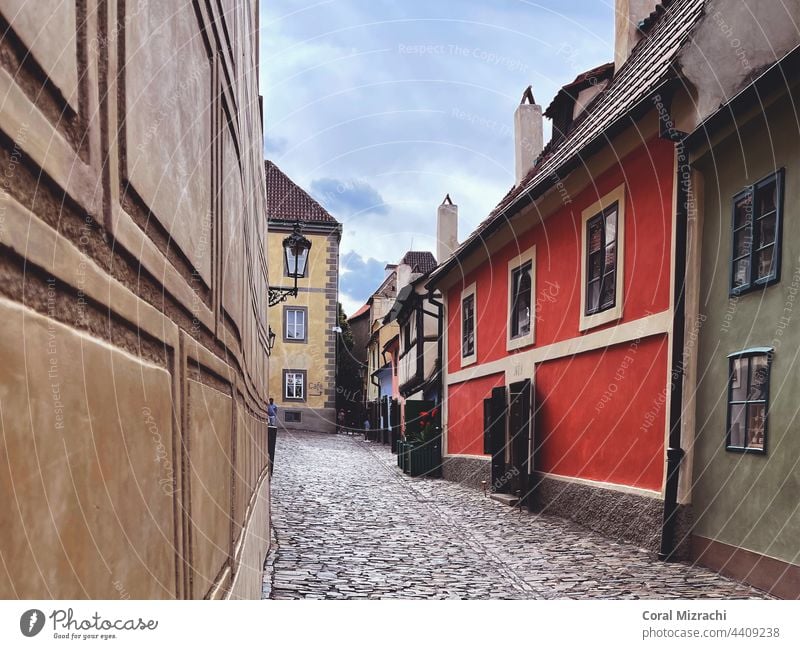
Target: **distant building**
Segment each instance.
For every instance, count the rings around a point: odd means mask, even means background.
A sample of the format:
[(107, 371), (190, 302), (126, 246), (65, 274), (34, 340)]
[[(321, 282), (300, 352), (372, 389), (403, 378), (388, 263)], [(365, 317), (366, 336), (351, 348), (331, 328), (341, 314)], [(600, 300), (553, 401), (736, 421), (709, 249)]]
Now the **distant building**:
[(293, 281), (287, 275), (282, 245), (283, 239), (290, 234), (297, 220), (302, 224), (303, 233), (312, 243), (305, 277), (298, 280), (298, 296), (270, 309), (270, 326), (277, 336), (271, 356), (272, 366), (269, 385), (269, 394), (278, 406), (279, 427), (291, 429), (334, 433), (336, 427), (335, 390), (339, 246), (343, 227), (321, 205), (280, 170), (273, 162), (267, 161), (266, 166), (269, 268), (270, 286), (290, 286)]

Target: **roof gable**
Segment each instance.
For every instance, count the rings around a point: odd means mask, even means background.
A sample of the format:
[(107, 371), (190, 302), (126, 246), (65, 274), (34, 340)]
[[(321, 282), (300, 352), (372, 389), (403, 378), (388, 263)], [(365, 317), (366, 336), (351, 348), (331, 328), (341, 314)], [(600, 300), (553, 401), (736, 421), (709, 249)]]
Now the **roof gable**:
[(293, 181), (272, 161), (265, 161), (266, 183), (266, 209), (268, 219), (278, 220), (338, 224), (337, 220), (333, 217), (313, 198), (303, 189)]

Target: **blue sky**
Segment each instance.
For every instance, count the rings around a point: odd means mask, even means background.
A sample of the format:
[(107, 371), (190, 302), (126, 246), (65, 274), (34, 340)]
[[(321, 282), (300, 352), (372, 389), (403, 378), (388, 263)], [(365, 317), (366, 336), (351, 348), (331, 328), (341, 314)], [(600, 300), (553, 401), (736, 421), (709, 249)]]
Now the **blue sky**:
[(513, 112), (527, 84), (532, 84), (536, 101), (546, 108), (558, 88), (585, 70), (613, 59), (613, 0), (523, 2), (518, 0), (326, 0), (269, 0), (261, 3), (261, 88), (265, 109), (265, 154), (327, 207), (345, 226), (341, 246), (340, 298), (347, 313), (355, 311), (381, 282), (386, 263), (394, 263), (410, 248), (435, 251), (436, 208), (447, 192), (459, 206), (459, 239), (463, 241), (513, 184)]

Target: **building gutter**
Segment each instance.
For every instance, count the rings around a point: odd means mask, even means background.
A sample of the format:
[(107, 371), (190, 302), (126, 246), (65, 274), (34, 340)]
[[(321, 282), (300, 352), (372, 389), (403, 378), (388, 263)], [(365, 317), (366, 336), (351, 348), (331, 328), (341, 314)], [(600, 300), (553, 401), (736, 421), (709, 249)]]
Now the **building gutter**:
[(691, 177), (691, 171), (684, 139), (687, 134), (677, 130), (670, 114), (671, 94), (664, 93), (663, 102), (659, 102), (659, 137), (674, 142), (677, 160), (675, 183), (676, 196), (674, 265), (673, 270), (673, 299), (672, 340), (670, 366), (670, 391), (669, 430), (666, 454), (666, 477), (661, 537), (658, 558), (667, 561), (673, 558), (676, 550), (675, 531), (678, 508), (677, 501), (681, 461), (685, 454), (681, 446), (683, 399), (683, 386), (685, 370), (684, 348), (685, 336), (686, 270), (688, 205)]

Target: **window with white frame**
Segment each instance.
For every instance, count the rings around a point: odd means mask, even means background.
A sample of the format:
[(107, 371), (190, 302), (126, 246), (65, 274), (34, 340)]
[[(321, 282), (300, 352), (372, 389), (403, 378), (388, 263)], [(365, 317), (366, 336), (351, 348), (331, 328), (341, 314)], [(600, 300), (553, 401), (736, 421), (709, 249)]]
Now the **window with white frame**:
[(625, 191), (624, 185), (618, 187), (582, 212), (582, 238), (581, 259), (582, 281), (580, 330), (584, 330), (619, 319), (622, 315), (623, 295), (623, 284)]
[(305, 401), (306, 370), (283, 370), (284, 388), (284, 400), (293, 401)]
[(461, 301), (461, 365), (464, 366), (476, 362), (477, 350), (476, 298), (476, 290), (474, 282), (462, 292)]
[(509, 261), (508, 266), (509, 275), (507, 345), (507, 349), (510, 350), (533, 344), (534, 340), (535, 316), (534, 312), (535, 246)]
[(307, 341), (306, 334), (307, 308), (285, 307), (284, 312), (285, 323), (284, 336), (285, 341), (290, 342), (303, 342)]

